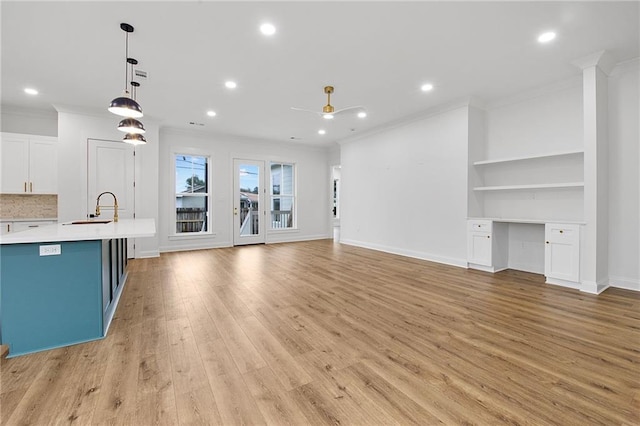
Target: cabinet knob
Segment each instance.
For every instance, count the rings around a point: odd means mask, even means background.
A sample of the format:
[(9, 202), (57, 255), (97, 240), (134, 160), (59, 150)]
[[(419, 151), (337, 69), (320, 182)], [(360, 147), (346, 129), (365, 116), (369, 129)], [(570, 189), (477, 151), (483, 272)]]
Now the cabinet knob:
[(546, 244), (549, 244), (549, 241), (546, 241)]
[(559, 232), (561, 235), (564, 231), (563, 230), (559, 230)]
[(487, 238), (490, 238), (490, 236), (487, 236)]

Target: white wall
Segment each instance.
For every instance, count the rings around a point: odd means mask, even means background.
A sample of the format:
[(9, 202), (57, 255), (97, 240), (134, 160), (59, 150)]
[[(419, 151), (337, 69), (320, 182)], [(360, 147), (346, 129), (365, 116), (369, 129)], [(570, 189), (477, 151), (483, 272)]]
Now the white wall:
[[(59, 110), (58, 119), (58, 137), (59, 149), (58, 154), (59, 168), (58, 183), (59, 187), (58, 198), (58, 220), (62, 222), (84, 218), (87, 213), (87, 139), (122, 140), (123, 134), (115, 128), (119, 120), (117, 116), (107, 113), (103, 116), (82, 114), (69, 110)], [(136, 182), (135, 201), (137, 218), (154, 218), (158, 225), (158, 169), (159, 135), (158, 126), (145, 118), (147, 145), (136, 147)], [(158, 236), (138, 239), (136, 243), (136, 257), (152, 257), (158, 255)]]
[(343, 143), (341, 151), (342, 175), (341, 214), (341, 242), (459, 266), (466, 266), (466, 242), (468, 139), (468, 107), (465, 106), (393, 128)]
[[(233, 245), (233, 183), (233, 158), (264, 160), (267, 167), (270, 161), (295, 163), (297, 176), (297, 230), (267, 230), (266, 243), (330, 238), (329, 225), (327, 218), (330, 212), (328, 148), (298, 147), (291, 144), (245, 139), (232, 136), (216, 136), (199, 133), (168, 129), (161, 132), (160, 157), (160, 174), (159, 183), (160, 191), (159, 234), (161, 251), (186, 250), (200, 248), (227, 247)], [(209, 154), (212, 158), (212, 236), (169, 237), (176, 227), (171, 221), (174, 195), (172, 185), (173, 168), (171, 154), (176, 150), (187, 148)]]
[(611, 285), (640, 291), (640, 151), (639, 146), (640, 134), (639, 129), (640, 109), (638, 97), (640, 90), (639, 80), (640, 70), (640, 61), (637, 59), (628, 63), (619, 65), (612, 73), (609, 80), (609, 276)]
[(58, 136), (57, 111), (26, 109), (3, 105), (1, 109), (1, 125), (0, 130), (3, 132), (18, 133), (47, 136)]
[(515, 98), (503, 100), (498, 104), (488, 106), (486, 113), (486, 142), (485, 159), (507, 158), (583, 149), (582, 88), (581, 79), (576, 78), (556, 86), (545, 87), (534, 92), (524, 93)]

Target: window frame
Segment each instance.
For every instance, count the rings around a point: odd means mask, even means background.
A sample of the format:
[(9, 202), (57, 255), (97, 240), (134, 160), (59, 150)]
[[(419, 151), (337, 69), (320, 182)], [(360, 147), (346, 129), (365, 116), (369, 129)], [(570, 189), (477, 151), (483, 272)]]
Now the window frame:
[[(267, 229), (271, 233), (284, 233), (298, 230), (298, 225), (297, 214), (298, 210), (297, 183), (297, 176), (298, 172), (297, 167), (297, 163), (293, 161), (275, 160), (268, 160), (268, 167), (269, 175), (268, 182), (269, 190), (268, 194), (269, 200), (269, 206), (268, 213), (269, 221)], [(293, 207), (292, 216), (292, 223), (291, 227), (274, 227), (273, 224), (272, 216), (274, 200), (277, 199), (282, 200), (282, 197), (291, 198)], [(272, 165), (280, 165), (282, 171), (282, 166), (292, 166), (292, 194), (282, 194), (284, 173), (281, 173), (278, 194), (274, 194), (273, 187), (274, 187)]]
[[(171, 152), (169, 161), (171, 165), (171, 192), (169, 232), (168, 236), (170, 240), (179, 239), (186, 239), (210, 237), (215, 235), (213, 231), (214, 217), (212, 213), (213, 207), (213, 193), (212, 189), (213, 163), (213, 156), (210, 152), (184, 147), (174, 147)], [(182, 156), (193, 157), (201, 157), (206, 159), (207, 165), (206, 178), (207, 192), (201, 195), (190, 194), (182, 196), (191, 197), (205, 198), (206, 212), (205, 221), (206, 219), (206, 231), (189, 232), (177, 233), (177, 197), (176, 186), (177, 156)]]

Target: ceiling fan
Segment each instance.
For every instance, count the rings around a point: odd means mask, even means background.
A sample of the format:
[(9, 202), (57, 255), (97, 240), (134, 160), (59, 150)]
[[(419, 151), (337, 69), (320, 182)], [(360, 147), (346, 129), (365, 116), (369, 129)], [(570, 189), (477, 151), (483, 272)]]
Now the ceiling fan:
[(308, 112), (314, 113), (319, 115), (326, 119), (333, 119), (337, 114), (341, 114), (348, 111), (355, 110), (360, 110), (360, 114), (364, 114), (364, 107), (360, 106), (353, 106), (347, 107), (337, 110), (330, 104), (331, 95), (334, 91), (334, 86), (324, 86), (324, 92), (327, 96), (327, 104), (323, 107), (321, 112), (302, 108), (295, 107), (291, 107), (292, 110)]

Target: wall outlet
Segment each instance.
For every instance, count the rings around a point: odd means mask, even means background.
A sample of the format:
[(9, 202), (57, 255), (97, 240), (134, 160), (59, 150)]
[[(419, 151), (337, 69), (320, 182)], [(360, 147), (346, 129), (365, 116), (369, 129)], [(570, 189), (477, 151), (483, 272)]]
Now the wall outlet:
[(61, 245), (59, 244), (55, 244), (53, 245), (43, 245), (39, 246), (39, 255), (42, 256), (60, 255), (61, 253)]

